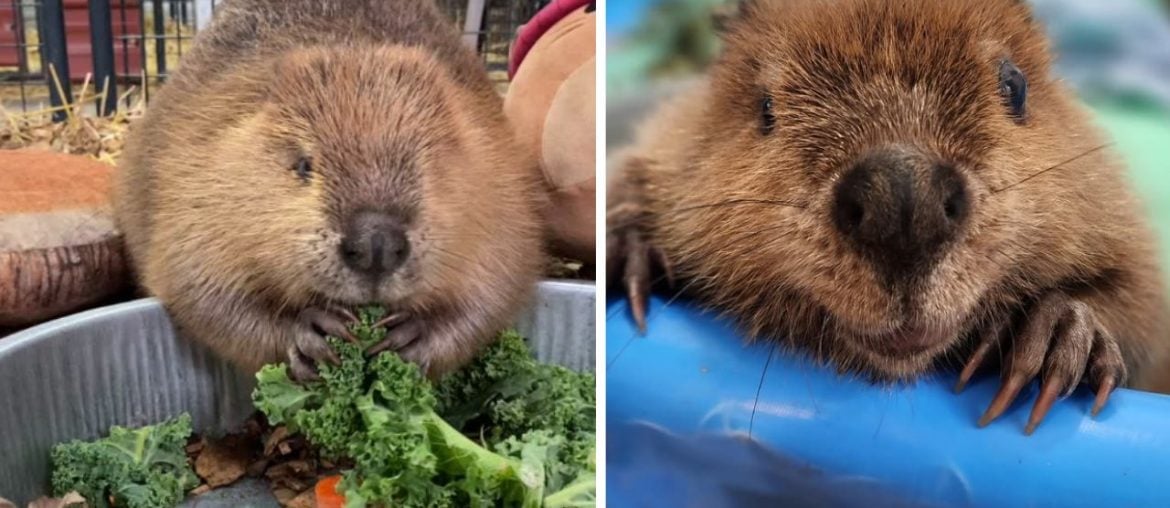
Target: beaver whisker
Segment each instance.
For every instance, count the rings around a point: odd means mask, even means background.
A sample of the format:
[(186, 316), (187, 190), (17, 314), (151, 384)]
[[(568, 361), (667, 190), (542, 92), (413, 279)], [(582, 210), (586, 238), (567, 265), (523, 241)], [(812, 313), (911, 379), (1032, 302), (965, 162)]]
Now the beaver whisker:
[(1023, 184), (1048, 172), (1062, 167), (1081, 158), (1112, 146), (1116, 143), (1109, 142), (1090, 149), (1083, 152), (1078, 155), (1053, 166), (1047, 168), (1025, 178), (1017, 182), (998, 189), (992, 189), (991, 194), (997, 194)]
[(739, 198), (701, 205), (696, 205), (673, 210), (667, 210), (667, 212), (680, 212), (729, 206), (735, 206), (747, 204), (777, 205), (801, 209), (807, 208), (807, 205), (785, 200), (765, 199)]
[(667, 308), (685, 294), (686, 291), (697, 283), (701, 279), (697, 278), (693, 278), (677, 291), (675, 293), (672, 297), (668, 299), (662, 308)]
[(625, 228), (646, 220), (653, 219), (659, 222), (669, 219), (669, 215), (693, 211), (731, 206), (748, 205), (771, 205), (802, 209), (807, 209), (807, 205), (795, 202), (782, 200), (737, 198), (729, 200), (666, 210), (659, 216), (652, 216), (648, 214), (641, 214), (621, 222), (608, 226), (610, 230)]
[(437, 246), (433, 246), (430, 248), (437, 252), (460, 260), (469, 263), (474, 263), (474, 260), (467, 256), (456, 252), (451, 250), (445, 249)]

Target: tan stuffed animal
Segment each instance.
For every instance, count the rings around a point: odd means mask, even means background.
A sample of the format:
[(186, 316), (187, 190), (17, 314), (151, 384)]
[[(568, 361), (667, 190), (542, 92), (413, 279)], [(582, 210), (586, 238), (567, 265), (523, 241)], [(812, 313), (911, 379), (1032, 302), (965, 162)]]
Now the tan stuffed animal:
[(554, 254), (590, 263), (594, 262), (596, 173), (595, 168), (595, 48), (596, 16), (593, 2), (586, 0), (556, 0), (543, 9), (521, 28), (510, 55), (509, 70), (512, 79), (505, 101), (505, 111), (521, 140), (533, 151), (540, 163), (551, 197), (547, 220)]

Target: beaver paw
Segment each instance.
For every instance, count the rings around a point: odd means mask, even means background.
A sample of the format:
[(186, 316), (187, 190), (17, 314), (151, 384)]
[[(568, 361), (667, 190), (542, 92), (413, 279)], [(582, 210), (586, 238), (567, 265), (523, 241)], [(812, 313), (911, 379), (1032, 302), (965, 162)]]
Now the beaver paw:
[(1100, 324), (1089, 306), (1060, 292), (1054, 292), (1039, 301), (1026, 317), (1020, 332), (1012, 337), (1005, 320), (986, 330), (982, 340), (962, 371), (955, 391), (960, 390), (993, 350), (1002, 344), (1010, 348), (1002, 367), (1002, 385), (988, 408), (979, 421), (980, 427), (985, 426), (1004, 413), (1027, 383), (1042, 375), (1041, 390), (1032, 410), (1024, 432), (1030, 435), (1058, 399), (1069, 396), (1083, 380), (1097, 392), (1091, 415), (1096, 416), (1107, 401), (1112, 391), (1126, 381), (1127, 373), (1117, 342)]
[(646, 332), (646, 314), (651, 286), (651, 277), (655, 263), (662, 269), (669, 285), (673, 287), (674, 283), (673, 269), (666, 255), (662, 250), (645, 239), (643, 231), (631, 227), (614, 235), (607, 240), (609, 247), (607, 254), (608, 263), (615, 271), (614, 277), (620, 277), (623, 288), (630, 302), (631, 312), (640, 332)]
[(327, 362), (335, 366), (341, 361), (325, 337), (330, 336), (339, 337), (354, 343), (358, 339), (349, 331), (349, 324), (357, 320), (352, 313), (342, 310), (311, 307), (300, 312), (293, 330), (293, 343), (288, 349), (289, 366), (292, 379), (298, 382), (318, 381), (319, 377), (316, 365), (320, 362)]
[(424, 352), (426, 324), (421, 318), (404, 313), (399, 313), (388, 316), (373, 326), (384, 326), (388, 329), (386, 335), (381, 341), (367, 349), (367, 354), (371, 356), (387, 351), (394, 351), (406, 361), (418, 364), (424, 375), (429, 369), (429, 358)]

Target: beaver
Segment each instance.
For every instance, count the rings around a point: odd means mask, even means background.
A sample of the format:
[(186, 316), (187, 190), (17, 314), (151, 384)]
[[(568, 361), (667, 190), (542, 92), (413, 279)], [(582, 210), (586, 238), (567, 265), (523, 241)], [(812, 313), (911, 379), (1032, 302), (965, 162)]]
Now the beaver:
[(1025, 430), (1030, 435), (1054, 403), (1085, 382), (1095, 390), (1094, 416), (1118, 385), (1170, 391), (1170, 385), (1153, 377), (1170, 362), (1163, 284), (1153, 236), (1121, 164), (1072, 92), (1052, 76), (1048, 41), (1025, 3), (1017, 0), (748, 1), (726, 22), (723, 52), (701, 80), (653, 113), (618, 159), (607, 208), (610, 280), (628, 292), (635, 321), (644, 329), (646, 300), (656, 273), (683, 285), (678, 290), (732, 319), (749, 339), (774, 339), (874, 382), (901, 382), (955, 362), (963, 366), (955, 389), (960, 391), (977, 370), (999, 366), (1001, 387), (978, 423), (983, 427), (1003, 413), (1025, 385), (1038, 378), (1042, 385)]
[(374, 303), (387, 307), (389, 334), (370, 353), (393, 350), (434, 378), (467, 362), (510, 321), (531, 295), (542, 266), (540, 173), (516, 146), (499, 97), (476, 55), (460, 43), (457, 31), (430, 0), (229, 0), (225, 2), (130, 134), (115, 183), (116, 218), (144, 290), (160, 299), (181, 331), (245, 370), (286, 359), (295, 379), (314, 379), (320, 361), (338, 361), (325, 336), (347, 337), (355, 306)]

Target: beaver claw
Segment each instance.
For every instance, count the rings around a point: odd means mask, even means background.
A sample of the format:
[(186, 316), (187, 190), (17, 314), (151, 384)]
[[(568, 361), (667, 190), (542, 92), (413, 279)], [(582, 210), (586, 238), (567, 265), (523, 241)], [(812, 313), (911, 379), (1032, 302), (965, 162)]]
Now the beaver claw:
[(651, 286), (651, 276), (655, 263), (663, 270), (668, 284), (673, 287), (674, 283), (674, 276), (672, 267), (663, 251), (644, 239), (641, 231), (631, 228), (610, 240), (615, 247), (609, 251), (610, 262), (614, 265), (630, 303), (631, 312), (640, 333), (646, 333), (646, 316)]
[[(980, 427), (986, 426), (1005, 412), (1025, 385), (1042, 374), (1041, 392), (1032, 409), (1024, 432), (1030, 436), (1057, 400), (1071, 394), (1082, 381), (1094, 388), (1096, 396), (1091, 412), (1095, 417), (1105, 404), (1113, 390), (1125, 382), (1127, 373), (1117, 342), (1100, 324), (1089, 306), (1060, 292), (1054, 292), (1038, 302), (1028, 315), (1020, 333), (1011, 338), (1009, 352), (1002, 367), (1002, 385), (979, 422)], [(1007, 330), (1006, 322), (1000, 322), (988, 329), (960, 375), (955, 391), (961, 391), (973, 374), (989, 356), (990, 351), (1000, 345)]]
[(349, 331), (349, 324), (356, 322), (356, 317), (351, 313), (343, 309), (325, 309), (317, 307), (309, 307), (299, 313), (293, 333), (293, 343), (287, 351), (291, 377), (298, 382), (314, 381), (319, 379), (316, 365), (321, 362), (327, 362), (333, 365), (338, 365), (341, 361), (325, 337), (330, 336), (339, 337), (351, 342), (357, 342), (356, 337)]

